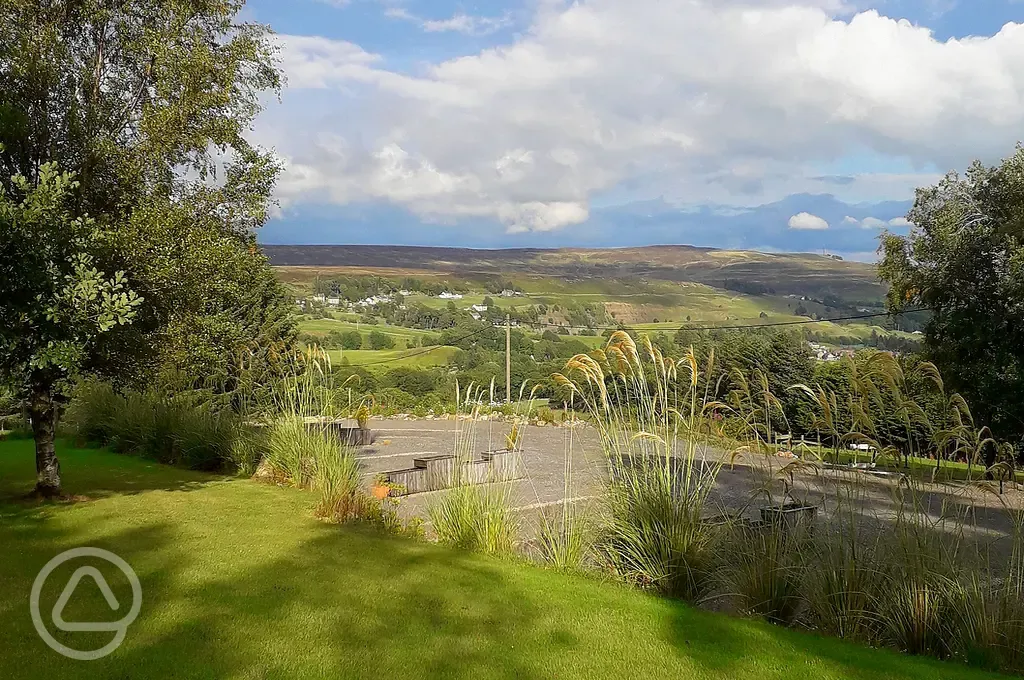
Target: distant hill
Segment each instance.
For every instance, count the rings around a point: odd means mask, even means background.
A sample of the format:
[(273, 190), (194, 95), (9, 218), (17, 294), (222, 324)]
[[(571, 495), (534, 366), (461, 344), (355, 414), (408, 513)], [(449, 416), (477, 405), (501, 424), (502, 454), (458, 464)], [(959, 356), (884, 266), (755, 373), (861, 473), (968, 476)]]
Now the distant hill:
[(350, 245), (264, 245), (263, 249), (275, 267), (330, 268), (352, 268), (367, 273), (377, 270), (441, 273), (462, 276), (533, 276), (556, 277), (567, 281), (588, 280), (634, 280), (638, 279), (701, 283), (715, 288), (753, 294), (770, 291), (777, 295), (799, 295), (822, 299), (830, 295), (849, 303), (878, 304), (886, 292), (873, 265), (839, 260), (815, 254), (780, 254), (671, 245), (606, 249), (502, 249), (488, 250), (436, 247)]

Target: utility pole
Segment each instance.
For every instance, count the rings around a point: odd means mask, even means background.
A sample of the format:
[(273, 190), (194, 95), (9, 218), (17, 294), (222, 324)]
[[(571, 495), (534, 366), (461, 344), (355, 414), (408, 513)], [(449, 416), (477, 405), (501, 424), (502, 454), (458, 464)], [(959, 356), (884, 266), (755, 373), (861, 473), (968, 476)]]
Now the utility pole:
[(510, 361), (510, 314), (506, 314), (506, 353), (505, 360), (506, 396), (506, 403), (511, 403)]

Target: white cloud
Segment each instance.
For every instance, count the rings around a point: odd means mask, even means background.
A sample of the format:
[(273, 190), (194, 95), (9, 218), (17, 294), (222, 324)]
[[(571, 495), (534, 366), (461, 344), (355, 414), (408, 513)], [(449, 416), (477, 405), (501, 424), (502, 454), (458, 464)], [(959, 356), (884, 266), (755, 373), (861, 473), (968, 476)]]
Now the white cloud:
[(884, 220), (870, 216), (860, 220), (851, 216), (846, 216), (843, 220), (843, 224), (866, 229), (883, 229), (889, 227), (907, 227), (911, 223), (905, 218), (899, 217), (888, 220)]
[(909, 198), (909, 188), (935, 180), (925, 167), (961, 168), (976, 156), (992, 161), (1011, 152), (1024, 126), (1024, 25), (1008, 24), (997, 36), (938, 42), (928, 30), (869, 11), (850, 16), (854, 4), (829, 0), (590, 0), (571, 4), (540, 2), (531, 27), (509, 44), (403, 72), (352, 43), (285, 35), (282, 62), (290, 80), (282, 108), (268, 113), (257, 128), (258, 140), (272, 143), (289, 164), (279, 191), (285, 201), (315, 197), (341, 203), (368, 200), (389, 200), (435, 220), (472, 216), (501, 219), (512, 229), (549, 230), (584, 220), (592, 197), (626, 184), (656, 188), (674, 202), (751, 205), (822, 187), (814, 168), (861, 149), (906, 159), (922, 171), (906, 176), (858, 175), (851, 184), (831, 187), (839, 197)]
[(410, 21), (416, 23), (426, 32), (455, 32), (473, 36), (487, 36), (512, 24), (511, 14), (506, 14), (501, 17), (494, 17), (474, 16), (459, 12), (446, 19), (425, 19), (413, 14), (401, 7), (390, 7), (385, 10), (385, 16)]
[(791, 217), (788, 222), (789, 229), (806, 230), (825, 230), (829, 228), (828, 222), (821, 217), (805, 212), (801, 212)]

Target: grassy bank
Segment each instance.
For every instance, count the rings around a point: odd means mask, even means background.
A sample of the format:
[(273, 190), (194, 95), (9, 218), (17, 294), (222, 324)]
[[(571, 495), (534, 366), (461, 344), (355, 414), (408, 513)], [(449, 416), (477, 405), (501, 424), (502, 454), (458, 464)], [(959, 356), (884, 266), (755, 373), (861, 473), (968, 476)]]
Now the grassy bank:
[[(312, 494), (241, 480), (188, 472), (98, 450), (59, 449), (68, 494), (79, 497), (75, 504), (37, 505), (17, 499), (33, 485), (31, 441), (0, 442), (0, 540), (5, 556), (0, 576), (0, 660), (21, 677), (288, 677), (405, 678), (426, 677), (521, 678), (662, 677), (719, 680), (738, 678), (996, 678), (969, 669), (708, 613), (612, 584), (448, 550), (429, 544), (324, 524), (311, 519)], [(142, 581), (143, 609), (118, 651), (96, 662), (65, 660), (42, 644), (30, 621), (26, 595), (38, 570), (61, 550), (89, 544), (116, 552), (133, 566)], [(84, 621), (90, 612), (109, 610), (96, 589), (81, 587), (64, 618)], [(48, 582), (42, 601), (53, 602), (69, 574), (59, 569)]]

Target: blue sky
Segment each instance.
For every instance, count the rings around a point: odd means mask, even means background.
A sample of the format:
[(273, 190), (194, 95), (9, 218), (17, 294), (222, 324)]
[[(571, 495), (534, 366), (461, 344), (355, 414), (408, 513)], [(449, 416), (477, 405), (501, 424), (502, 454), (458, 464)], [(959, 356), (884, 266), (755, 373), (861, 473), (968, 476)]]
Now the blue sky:
[(453, 2), (446, 0), (249, 0), (245, 17), (271, 25), (280, 36), (282, 66), (289, 81), (280, 102), (271, 101), (252, 134), (257, 142), (275, 149), (286, 166), (277, 193), (282, 210), (260, 234), (267, 243), (385, 243), (495, 247), (611, 246), (675, 243), (774, 250), (829, 250), (871, 260), (881, 229), (907, 230), (904, 216), (917, 186), (934, 183), (944, 171), (963, 168), (975, 157), (994, 163), (1024, 137), (1024, 23), (1023, 0), (553, 0)]

